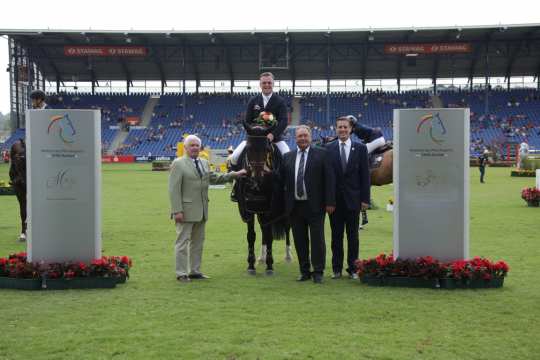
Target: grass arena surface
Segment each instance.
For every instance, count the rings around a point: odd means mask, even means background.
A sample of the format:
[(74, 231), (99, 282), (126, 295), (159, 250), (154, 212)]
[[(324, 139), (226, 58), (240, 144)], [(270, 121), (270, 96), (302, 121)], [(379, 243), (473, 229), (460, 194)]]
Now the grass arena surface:
[[(445, 291), (441, 290), (369, 287), (347, 279), (331, 280), (330, 226), (326, 224), (327, 256), (326, 278), (323, 284), (297, 283), (298, 267), (295, 254), (292, 264), (284, 263), (284, 241), (275, 243), (275, 275), (270, 277), (264, 275), (264, 267), (259, 264), (257, 277), (247, 275), (245, 226), (240, 220), (235, 204), (229, 201), (229, 190), (210, 190), (210, 207), (202, 269), (211, 279), (182, 284), (175, 281), (173, 247), (176, 232), (168, 213), (167, 172), (151, 172), (151, 164), (103, 165), (103, 250), (106, 255), (130, 255), (135, 263), (128, 283), (113, 290), (77, 290), (38, 292), (0, 290), (0, 316), (2, 327), (0, 339), (0, 359), (271, 359), (534, 359), (540, 355), (540, 208), (528, 208), (519, 195), (524, 186), (534, 186), (534, 178), (510, 178), (508, 168), (487, 168), (485, 184), (480, 184), (478, 168), (471, 168), (471, 193), (470, 254), (508, 261), (511, 270), (502, 289)], [(392, 193), (392, 186), (373, 188), (373, 197), (380, 209), (369, 211), (369, 224), (360, 234), (360, 253), (363, 258), (392, 251), (392, 214), (383, 210)], [(19, 230), (18, 207), (15, 196), (0, 196), (0, 256), (25, 249), (25, 245), (16, 241)], [(8, 165), (1, 164), (0, 179), (8, 179)], [(257, 249), (261, 246), (258, 232)]]

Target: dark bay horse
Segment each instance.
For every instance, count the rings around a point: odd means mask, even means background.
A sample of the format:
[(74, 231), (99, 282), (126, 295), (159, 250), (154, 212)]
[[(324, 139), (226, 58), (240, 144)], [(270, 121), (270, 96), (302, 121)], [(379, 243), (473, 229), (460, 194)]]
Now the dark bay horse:
[(10, 158), (11, 162), (9, 172), (10, 183), (12, 186), (19, 204), (21, 224), (21, 233), (19, 239), (21, 241), (26, 241), (26, 234), (27, 222), (26, 224), (27, 212), (26, 203), (27, 201), (26, 196), (27, 192), (26, 185), (26, 148), (24, 140), (20, 139), (13, 144), (10, 149)]
[(282, 156), (276, 146), (269, 142), (266, 136), (272, 129), (257, 125), (248, 128), (247, 144), (246, 148), (239, 160), (237, 168), (248, 170), (247, 176), (236, 180), (234, 190), (234, 198), (238, 203), (239, 211), (243, 221), (248, 225), (247, 239), (248, 245), (248, 274), (256, 275), (255, 264), (256, 260), (254, 244), (256, 239), (255, 226), (255, 215), (260, 225), (262, 234), (262, 242), (266, 249), (266, 274), (273, 275), (273, 261), (272, 244), (274, 239), (280, 239), (286, 236), (288, 240), (287, 221), (284, 212), (283, 191), (280, 184), (278, 172)]

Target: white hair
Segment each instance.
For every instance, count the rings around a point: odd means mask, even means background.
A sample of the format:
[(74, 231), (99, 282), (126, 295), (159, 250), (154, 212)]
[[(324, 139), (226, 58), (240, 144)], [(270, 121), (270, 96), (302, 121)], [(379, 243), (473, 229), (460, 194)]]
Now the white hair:
[(201, 139), (195, 135), (188, 135), (184, 140), (184, 145), (187, 146), (188, 146), (189, 143), (193, 141), (196, 141), (200, 144), (198, 145), (202, 145)]

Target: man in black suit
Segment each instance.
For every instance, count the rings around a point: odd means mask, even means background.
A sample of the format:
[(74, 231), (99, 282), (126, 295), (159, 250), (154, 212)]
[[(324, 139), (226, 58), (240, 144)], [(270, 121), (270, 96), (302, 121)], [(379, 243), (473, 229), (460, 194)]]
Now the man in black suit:
[[(24, 139), (21, 138), (12, 145), (10, 152), (11, 163), (9, 172), (10, 182), (12, 185), (19, 204), (19, 209), (21, 221), (21, 233), (19, 237), (19, 241), (26, 242), (27, 218), (27, 207), (26, 168), (26, 147)], [(31, 92), (30, 96), (32, 108), (38, 110), (50, 109), (46, 102), (46, 95), (44, 91), (37, 89)]]
[[(267, 136), (269, 140), (275, 144), (283, 155), (289, 151), (289, 147), (282, 138), (283, 133), (287, 127), (288, 123), (288, 112), (285, 100), (277, 94), (273, 93), (274, 75), (268, 71), (260, 75), (260, 83), (261, 93), (251, 98), (248, 103), (245, 118), (243, 122), (244, 128), (248, 131), (248, 125), (252, 124), (259, 115), (263, 111), (272, 113), (277, 120), (277, 124), (273, 130)], [(231, 164), (237, 164), (239, 158), (246, 145), (245, 139), (237, 147), (232, 154), (231, 159)]]
[[(314, 283), (322, 283), (325, 261), (326, 248), (324, 236), (324, 225), (325, 211), (330, 214), (335, 210), (335, 181), (333, 172), (325, 149), (311, 146), (311, 129), (303, 124), (296, 128), (296, 143), (298, 148), (285, 154), (280, 173), (285, 192), (285, 205), (286, 213), (290, 218), (301, 274), (297, 281), (305, 281), (313, 277)], [(311, 273), (311, 263), (314, 267)], [(311, 247), (311, 262), (310, 259), (310, 245)]]
[(347, 240), (347, 270), (350, 278), (357, 278), (355, 266), (355, 261), (359, 256), (359, 237), (358, 232), (360, 211), (368, 208), (370, 200), (370, 190), (368, 152), (366, 145), (351, 139), (352, 123), (349, 118), (344, 116), (336, 119), (336, 131), (338, 139), (326, 145), (336, 180), (336, 211), (330, 215), (330, 221), (332, 232), (332, 257), (333, 279), (341, 278), (344, 258), (343, 241), (344, 232), (346, 228)]

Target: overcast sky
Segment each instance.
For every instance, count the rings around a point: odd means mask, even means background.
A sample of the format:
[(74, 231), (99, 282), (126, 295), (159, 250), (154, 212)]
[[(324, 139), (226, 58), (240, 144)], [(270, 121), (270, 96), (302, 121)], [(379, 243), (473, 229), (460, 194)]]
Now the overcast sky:
[[(356, 28), (427, 27), (540, 23), (540, 7), (535, 0), (507, 1), (494, 0), (488, 1), (461, 0), (443, 1), (410, 0), (406, 1), (316, 0), (307, 1), (275, 0), (268, 1), (226, 0), (206, 1), (202, 0), (166, 1), (162, 0), (144, 1), (121, 1), (103, 0), (85, 1), (63, 0), (51, 2), (28, 0), (20, 3), (16, 1), (2, 2), (1, 29), (56, 29), (161, 30), (212, 30), (293, 29), (345, 29)], [(9, 62), (8, 55), (7, 39), (0, 37), (0, 112), (9, 112), (9, 77), (5, 70)]]

